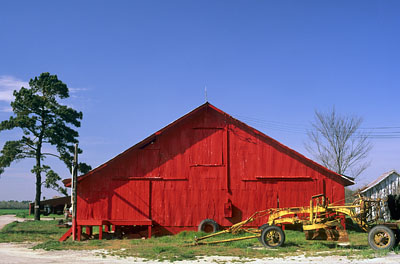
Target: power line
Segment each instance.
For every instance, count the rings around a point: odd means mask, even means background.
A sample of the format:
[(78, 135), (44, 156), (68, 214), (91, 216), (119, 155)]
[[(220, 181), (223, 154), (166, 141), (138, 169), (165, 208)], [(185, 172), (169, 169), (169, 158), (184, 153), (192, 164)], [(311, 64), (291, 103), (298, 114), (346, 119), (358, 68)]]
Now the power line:
[[(235, 115), (236, 118), (246, 123), (254, 125), (258, 127), (262, 127), (270, 130), (289, 133), (302, 134), (306, 134), (312, 130), (311, 123), (310, 125), (290, 123), (278, 121), (274, 121), (251, 117), (238, 115)], [(373, 139), (400, 139), (400, 127), (396, 126), (377, 126), (375, 127), (362, 127), (359, 129), (363, 131), (363, 135), (355, 135), (355, 137), (366, 137)]]
[(400, 129), (400, 127), (367, 127), (365, 128), (359, 128), (362, 129)]

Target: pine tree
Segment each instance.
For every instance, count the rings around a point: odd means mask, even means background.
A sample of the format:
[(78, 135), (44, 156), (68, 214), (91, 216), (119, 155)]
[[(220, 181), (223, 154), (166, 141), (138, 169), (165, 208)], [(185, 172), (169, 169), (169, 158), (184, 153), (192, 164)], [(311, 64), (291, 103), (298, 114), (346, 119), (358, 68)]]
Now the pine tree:
[[(35, 164), (31, 171), (35, 175), (36, 179), (35, 212), (35, 220), (40, 220), (40, 206), (41, 188), (43, 184), (47, 188), (53, 188), (65, 194), (66, 196), (66, 189), (61, 187), (57, 182), (61, 179), (59, 175), (44, 163), (45, 157), (50, 156), (56, 157), (65, 163), (68, 168), (71, 168), (73, 159), (74, 144), (78, 142), (78, 133), (74, 128), (80, 127), (83, 114), (65, 105), (62, 105), (58, 102), (69, 97), (69, 90), (66, 84), (59, 80), (56, 75), (51, 75), (46, 72), (35, 78), (30, 80), (29, 84), (30, 88), (23, 87), (18, 91), (14, 91), (15, 100), (11, 104), (13, 115), (7, 120), (0, 122), (0, 131), (16, 129), (17, 128), (21, 129), (23, 134), (21, 138), (17, 140), (7, 141), (4, 145), (1, 151), (0, 162), (0, 174), (14, 162), (22, 159), (31, 158), (35, 160)], [(80, 163), (79, 170), (84, 173), (92, 169), (88, 164)], [(55, 153), (44, 152), (44, 146), (50, 145), (55, 148)], [(42, 183), (42, 174), (45, 174), (45, 179)], [(81, 148), (77, 152), (82, 153)]]

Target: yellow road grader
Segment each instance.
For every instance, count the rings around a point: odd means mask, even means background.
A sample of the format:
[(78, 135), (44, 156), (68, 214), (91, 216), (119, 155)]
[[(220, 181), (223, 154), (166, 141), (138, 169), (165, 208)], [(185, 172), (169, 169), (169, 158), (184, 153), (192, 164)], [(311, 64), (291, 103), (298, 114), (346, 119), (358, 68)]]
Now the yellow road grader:
[[(348, 216), (365, 231), (368, 232), (368, 242), (371, 248), (377, 250), (388, 249), (392, 249), (399, 238), (399, 231), (396, 223), (386, 223), (381, 220), (382, 199), (372, 199), (360, 196), (351, 204), (340, 205), (329, 202), (325, 195), (321, 194), (312, 197), (310, 201), (310, 206), (304, 207), (278, 208), (265, 210), (256, 212), (247, 219), (232, 226), (225, 230), (195, 239), (195, 244), (199, 245), (204, 244), (213, 244), (248, 239), (257, 238), (265, 247), (272, 248), (278, 247), (283, 245), (285, 240), (285, 234), (281, 226), (292, 225), (300, 225), (305, 234), (306, 239), (313, 240), (317, 239), (322, 240), (329, 240), (341, 242), (349, 242), (347, 233), (344, 227), (344, 216)], [(225, 233), (238, 234), (243, 232), (247, 233), (250, 235), (230, 239), (211, 241), (206, 240)], [(245, 227), (249, 224), (260, 218), (264, 218), (266, 222), (258, 228)]]

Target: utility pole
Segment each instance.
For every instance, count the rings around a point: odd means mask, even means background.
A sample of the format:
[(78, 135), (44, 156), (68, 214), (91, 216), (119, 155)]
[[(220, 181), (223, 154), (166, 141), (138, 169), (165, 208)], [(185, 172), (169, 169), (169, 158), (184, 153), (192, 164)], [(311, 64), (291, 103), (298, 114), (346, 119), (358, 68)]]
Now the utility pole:
[(71, 197), (72, 201), (71, 200), (72, 212), (72, 229), (73, 241), (77, 240), (76, 239), (77, 233), (76, 213), (77, 205), (77, 181), (78, 161), (78, 144), (75, 144), (74, 155), (74, 159), (72, 167), (72, 193)]

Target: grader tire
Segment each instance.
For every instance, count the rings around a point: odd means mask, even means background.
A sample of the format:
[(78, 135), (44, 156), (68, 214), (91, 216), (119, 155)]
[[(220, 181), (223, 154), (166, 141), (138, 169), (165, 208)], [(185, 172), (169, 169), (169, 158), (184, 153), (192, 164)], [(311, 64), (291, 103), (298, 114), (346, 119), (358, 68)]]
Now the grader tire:
[[(259, 227), (258, 228), (260, 231), (261, 229), (261, 232), (270, 225), (268, 224), (264, 224)], [(257, 238), (260, 243), (263, 244), (263, 243), (261, 239), (261, 234), (260, 232), (260, 236)]]
[(198, 229), (198, 231), (201, 232), (210, 233), (214, 233), (218, 231), (219, 231), (219, 227), (218, 223), (217, 223), (212, 219), (205, 219), (199, 224)]
[(280, 227), (272, 225), (272, 226), (267, 227), (262, 230), (260, 239), (263, 245), (268, 248), (274, 248), (279, 247), (283, 245), (285, 240), (285, 235), (283, 231)]
[(389, 227), (382, 225), (377, 225), (370, 230), (368, 234), (368, 242), (371, 248), (375, 250), (386, 250), (384, 249), (390, 250), (395, 246), (396, 242), (396, 238), (394, 232)]

